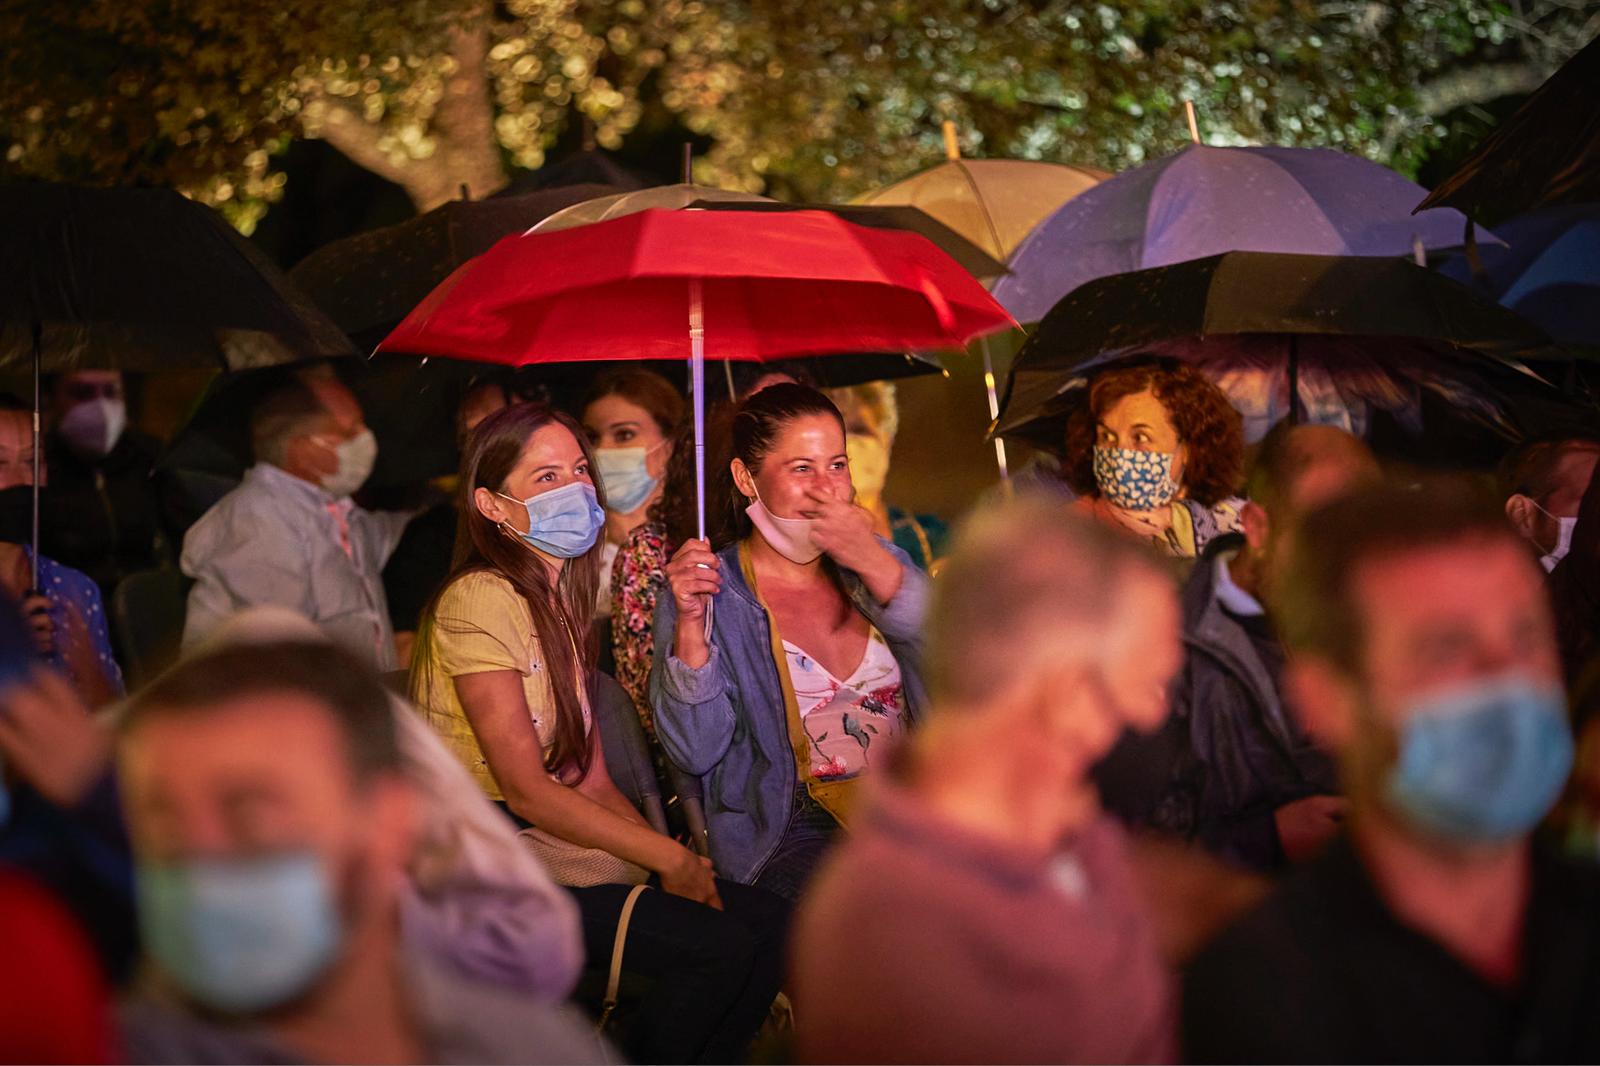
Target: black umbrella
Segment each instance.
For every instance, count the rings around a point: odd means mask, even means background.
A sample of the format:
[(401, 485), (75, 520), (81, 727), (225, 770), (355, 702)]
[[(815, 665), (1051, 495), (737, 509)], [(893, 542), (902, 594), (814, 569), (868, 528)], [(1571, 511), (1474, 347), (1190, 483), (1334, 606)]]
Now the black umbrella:
[(344, 330), (370, 350), (422, 299), (456, 269), (506, 236), (521, 233), (563, 207), (619, 191), (611, 186), (587, 184), (563, 186), (518, 196), (453, 201), (405, 222), (351, 236), (318, 248), (293, 268), (289, 276)]
[(531, 170), (518, 169), (509, 186), (496, 196), (514, 196), (567, 186), (597, 184), (611, 186), (613, 191), (634, 191), (662, 183), (641, 174), (623, 165), (611, 154), (602, 149), (588, 147)]
[(1535, 325), (1457, 283), (1404, 260), (1234, 252), (1164, 267), (1101, 278), (1079, 287), (1055, 305), (1020, 351), (1008, 376), (1002, 409), (991, 434), (1024, 440), (1059, 453), (1067, 415), (1081, 399), (1089, 373), (1116, 361), (1154, 357), (1195, 363), (1214, 377), (1246, 415), (1263, 423), (1308, 411), (1319, 421), (1342, 412), (1381, 412), (1417, 432), (1426, 413), (1446, 412), (1504, 439), (1519, 437), (1530, 404), (1546, 413), (1563, 409), (1561, 395), (1521, 364), (1521, 358), (1562, 356)]
[(1519, 214), (1540, 207), (1600, 199), (1600, 75), (1600, 38), (1596, 38), (1549, 78), (1520, 108), (1487, 136), (1449, 178), (1439, 184), (1416, 210), (1448, 205), (1474, 216), (1487, 209), (1503, 216)]
[[(281, 272), (210, 209), (167, 189), (94, 189), (48, 184), (0, 185), (0, 368), (31, 368), (37, 414), (40, 373), (90, 368), (141, 371), (205, 368), (235, 369), (270, 365), (300, 359), (354, 354), (348, 339), (288, 282)], [(35, 417), (34, 564), (37, 568), (40, 441)]]
[(953, 229), (919, 208), (907, 205), (850, 205), (816, 204), (755, 200), (699, 200), (688, 205), (692, 209), (727, 211), (775, 211), (816, 210), (827, 211), (855, 224), (877, 228), (905, 230), (924, 236), (949, 255), (964, 269), (982, 281), (997, 278), (1008, 272), (1004, 264)]

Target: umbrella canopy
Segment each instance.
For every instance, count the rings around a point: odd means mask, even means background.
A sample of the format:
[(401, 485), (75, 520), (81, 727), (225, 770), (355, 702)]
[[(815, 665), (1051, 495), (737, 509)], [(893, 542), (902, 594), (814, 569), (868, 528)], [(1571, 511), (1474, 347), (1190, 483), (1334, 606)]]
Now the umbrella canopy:
[(859, 227), (827, 212), (690, 212), (650, 209), (588, 226), (505, 239), (439, 287), (380, 345), (380, 349), (513, 365), (615, 359), (681, 359), (688, 355), (687, 319), (688, 281), (695, 278), (702, 285), (707, 352), (715, 358), (752, 361), (865, 349), (950, 348), (1011, 321), (977, 281), (925, 239), (910, 233)]
[(1237, 251), (1356, 256), (1411, 256), (1416, 240), (1429, 249), (1460, 246), (1466, 221), (1459, 212), (1444, 209), (1413, 218), (1411, 211), (1423, 189), (1384, 166), (1330, 149), (1213, 147), (1197, 144), (1113, 177), (1073, 199), (1037, 227), (1011, 259), (1012, 273), (995, 285), (995, 296), (1021, 321), (1037, 321), (1062, 297), (1091, 279)]
[(1465, 257), (1457, 257), (1439, 266), (1440, 273), (1491, 294), (1498, 302), (1532, 320), (1559, 342), (1600, 348), (1600, 203), (1584, 203), (1545, 208), (1497, 225), (1497, 233), (1506, 244), (1480, 249), (1483, 273), (1476, 276)]
[(1110, 176), (1108, 172), (1092, 168), (1044, 162), (955, 158), (857, 198), (854, 203), (877, 206), (903, 205), (918, 208), (982, 248), (987, 254), (1004, 263), (1032, 229), (1065, 203)]
[(0, 368), (29, 365), (33, 358), (33, 330), (39, 328), (39, 362), (45, 372), (88, 368), (142, 371), (263, 366), (297, 359), (355, 354), (346, 336), (275, 267), (211, 209), (165, 189), (94, 189), (42, 184), (0, 185)]
[(830, 213), (806, 211), (764, 213), (650, 210), (589, 225), (507, 239), (444, 283), (379, 348), (506, 363), (689, 357), (700, 535), (705, 536), (704, 360), (708, 348), (724, 359), (759, 361), (793, 355), (959, 346), (978, 334), (1010, 325), (1010, 319), (980, 284), (922, 236), (856, 226)]
[(612, 154), (602, 149), (586, 148), (545, 164), (533, 170), (517, 169), (509, 185), (495, 196), (515, 196), (559, 187), (596, 184), (609, 186), (619, 191), (634, 191), (659, 183), (619, 163)]
[(563, 186), (525, 195), (454, 201), (404, 222), (344, 238), (317, 249), (295, 266), (289, 275), (346, 333), (369, 342), (371, 347), (456, 268), (485, 251), (503, 237), (522, 232), (565, 207), (616, 192), (613, 187), (592, 184)]
[(1259, 431), (1294, 408), (1357, 430), (1371, 410), (1385, 411), (1416, 430), (1424, 392), (1448, 399), (1462, 416), (1507, 437), (1517, 434), (1516, 400), (1557, 401), (1555, 390), (1523, 367), (1520, 358), (1559, 355), (1536, 326), (1447, 278), (1403, 260), (1236, 252), (1170, 266), (1098, 279), (1074, 291), (1049, 312), (1017, 357), (1006, 384), (1004, 405), (993, 432), (1060, 452), (1067, 415), (1089, 372), (1114, 360), (1150, 356), (1181, 359), (1199, 365), (1221, 381)]
[(1600, 201), (1600, 112), (1595, 105), (1600, 96), (1600, 40), (1598, 36), (1546, 81), (1511, 117), (1500, 124), (1447, 179), (1418, 205), (1417, 211), (1446, 205), (1477, 216), (1486, 210), (1504, 213), (1524, 212), (1540, 207), (1585, 201)]
[(918, 208), (900, 205), (846, 205), (800, 204), (775, 201), (741, 200), (697, 200), (688, 205), (689, 209), (751, 211), (777, 211), (806, 210), (827, 211), (855, 224), (874, 228), (893, 229), (917, 233), (929, 240), (975, 277), (982, 279), (997, 278), (1006, 272), (1006, 266), (962, 235)]
[(601, 222), (647, 210), (682, 210), (696, 203), (711, 202), (741, 202), (772, 203), (770, 199), (753, 194), (683, 183), (656, 187), (591, 199), (557, 212), (533, 227), (536, 232), (545, 233)]

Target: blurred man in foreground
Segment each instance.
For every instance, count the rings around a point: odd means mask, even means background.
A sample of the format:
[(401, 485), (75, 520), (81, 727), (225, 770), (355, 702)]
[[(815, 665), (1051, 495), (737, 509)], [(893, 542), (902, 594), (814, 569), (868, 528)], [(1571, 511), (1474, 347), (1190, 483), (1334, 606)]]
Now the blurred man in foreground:
[(149, 984), (124, 1012), (124, 1035), (132, 1062), (592, 1062), (600, 1051), (591, 1033), (574, 1015), (460, 976), (430, 956), (402, 948), (399, 895), (417, 832), (416, 794), (404, 775), (387, 693), (375, 676), (346, 654), (317, 642), (227, 648), (180, 664), (134, 699), (121, 724), (119, 767), (136, 859), (141, 931), (153, 972)]
[(1311, 732), (1337, 753), (1351, 808), (1348, 834), (1203, 953), (1187, 975), (1184, 1004), (1186, 1054), (1195, 1061), (1588, 1061), (1600, 1051), (1600, 874), (1564, 864), (1530, 836), (1561, 790), (1573, 758), (1560, 667), (1542, 575), (1495, 503), (1451, 482), (1410, 489), (1386, 486), (1357, 493), (1310, 514), (1301, 526), (1276, 597), (1277, 618), (1290, 654), (1286, 686)]
[(797, 1035), (803, 1062), (987, 1061), (1167, 1062), (1172, 1055), (1170, 996), (1152, 925), (1142, 909), (1118, 826), (1100, 816), (1088, 771), (1125, 725), (1151, 730), (1165, 715), (1164, 689), (1179, 666), (1178, 608), (1171, 583), (1141, 545), (1043, 501), (1029, 499), (979, 514), (961, 534), (936, 588), (929, 626), (929, 662), (934, 711), (874, 786), (849, 840), (821, 874), (801, 913), (795, 951)]

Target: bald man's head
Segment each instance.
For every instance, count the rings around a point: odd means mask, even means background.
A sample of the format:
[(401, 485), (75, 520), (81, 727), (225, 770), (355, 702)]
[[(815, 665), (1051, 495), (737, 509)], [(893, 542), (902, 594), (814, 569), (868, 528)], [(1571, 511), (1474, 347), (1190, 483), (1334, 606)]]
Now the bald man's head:
[(1341, 428), (1319, 425), (1291, 425), (1285, 422), (1275, 427), (1262, 442), (1247, 483), (1249, 498), (1267, 511), (1276, 522), (1315, 509), (1355, 487), (1378, 480), (1382, 469), (1366, 444)]
[[(1158, 659), (1177, 658), (1176, 604), (1171, 577), (1141, 543), (1048, 500), (1019, 500), (974, 515), (963, 527), (935, 585), (927, 626), (930, 675), (935, 704), (977, 705), (1042, 671), (1080, 663), (1103, 680), (1118, 680), (1131, 664), (1136, 672), (1165, 669)], [(1131, 681), (1133, 691), (1149, 694), (1165, 686), (1165, 677)]]

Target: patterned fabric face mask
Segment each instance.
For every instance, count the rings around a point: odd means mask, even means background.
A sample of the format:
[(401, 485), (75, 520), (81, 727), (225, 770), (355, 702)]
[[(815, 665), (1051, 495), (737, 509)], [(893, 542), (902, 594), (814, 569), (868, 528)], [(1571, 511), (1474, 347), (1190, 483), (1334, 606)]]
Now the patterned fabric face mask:
[(1170, 477), (1176, 454), (1167, 452), (1095, 447), (1093, 455), (1093, 472), (1099, 489), (1108, 501), (1120, 508), (1136, 511), (1149, 511), (1168, 505), (1179, 491), (1179, 485)]

